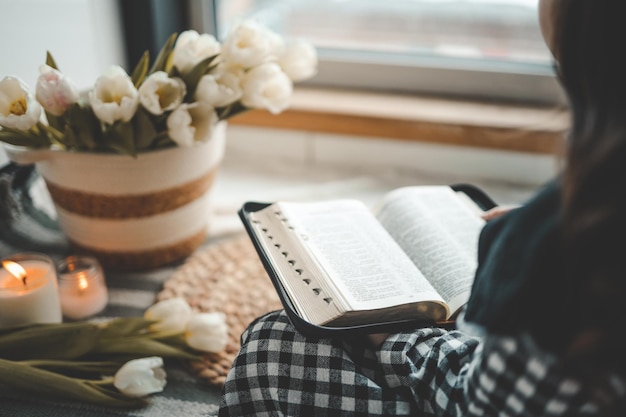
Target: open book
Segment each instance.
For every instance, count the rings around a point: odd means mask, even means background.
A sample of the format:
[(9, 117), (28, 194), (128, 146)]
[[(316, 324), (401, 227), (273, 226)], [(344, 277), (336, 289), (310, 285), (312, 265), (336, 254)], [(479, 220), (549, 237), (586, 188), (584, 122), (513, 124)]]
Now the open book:
[(306, 333), (320, 335), (356, 330), (365, 332), (388, 331), (421, 322), (434, 324), (453, 321), (469, 298), (477, 263), (477, 246), (479, 234), (484, 224), (480, 213), (496, 205), (485, 193), (472, 185), (461, 184), (452, 186), (415, 186), (398, 188), (386, 194), (373, 210), (360, 201), (346, 199), (312, 202), (245, 203), (238, 213), (294, 325)]

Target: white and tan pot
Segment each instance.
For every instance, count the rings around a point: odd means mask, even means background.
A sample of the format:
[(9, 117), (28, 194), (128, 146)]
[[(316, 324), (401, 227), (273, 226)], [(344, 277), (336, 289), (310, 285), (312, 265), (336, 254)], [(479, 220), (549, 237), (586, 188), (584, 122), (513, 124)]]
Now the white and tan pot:
[(35, 163), (37, 170), (45, 181), (57, 212), (59, 225), (69, 240), (78, 251), (92, 254), (106, 267), (128, 270), (149, 269), (165, 265), (185, 258), (206, 240), (211, 212), (211, 191), (213, 182), (224, 152), (226, 122), (219, 122), (210, 140), (191, 147), (175, 147), (141, 153), (135, 158), (126, 155), (48, 150), (32, 150), (16, 147), (6, 147), (10, 159), (21, 164)]

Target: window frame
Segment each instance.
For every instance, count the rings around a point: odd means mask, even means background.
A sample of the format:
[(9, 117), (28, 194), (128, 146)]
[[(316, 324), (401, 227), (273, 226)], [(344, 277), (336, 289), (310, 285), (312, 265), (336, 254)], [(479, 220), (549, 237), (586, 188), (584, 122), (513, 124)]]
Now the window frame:
[[(376, 54), (357, 52), (347, 54), (343, 51), (322, 48), (318, 48), (319, 70), (315, 77), (302, 83), (302, 85), (388, 92), (402, 94), (430, 95), (455, 98), (561, 106), (566, 104), (566, 98), (552, 68), (547, 68), (543, 65), (517, 64), (489, 61), (490, 67), (481, 61), (422, 56), (417, 59), (394, 54), (392, 59), (382, 62), (376, 58)], [(211, 33), (217, 36), (217, 0), (187, 0), (191, 27), (197, 31)]]

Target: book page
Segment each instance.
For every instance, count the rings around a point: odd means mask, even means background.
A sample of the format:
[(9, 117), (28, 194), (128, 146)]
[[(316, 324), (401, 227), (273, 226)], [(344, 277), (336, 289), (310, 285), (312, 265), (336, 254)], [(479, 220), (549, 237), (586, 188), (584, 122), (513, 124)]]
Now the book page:
[(383, 308), (398, 304), (427, 300), (442, 300), (430, 284), (383, 227), (377, 222), (372, 213), (363, 203), (355, 200), (338, 200), (316, 203), (277, 203), (304, 246), (313, 253), (319, 267), (330, 278), (329, 283), (334, 286), (337, 294), (343, 294), (344, 300), (351, 310), (359, 310)]
[(447, 186), (418, 186), (401, 188), (388, 193), (375, 210), (378, 219), (390, 234), (448, 304), (453, 312), (459, 309), (469, 297), (477, 264), (477, 246), (479, 234), (485, 222), (479, 215), (475, 207), (470, 207), (466, 199), (460, 198), (454, 190)]

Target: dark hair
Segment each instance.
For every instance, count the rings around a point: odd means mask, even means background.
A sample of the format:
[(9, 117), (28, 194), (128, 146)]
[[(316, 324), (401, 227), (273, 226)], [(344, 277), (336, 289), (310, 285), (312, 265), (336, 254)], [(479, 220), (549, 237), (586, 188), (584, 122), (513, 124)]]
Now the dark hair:
[(626, 2), (622, 0), (560, 0), (555, 3), (556, 21), (554, 50), (559, 78), (568, 96), (572, 118), (568, 137), (566, 163), (563, 178), (563, 233), (567, 276), (571, 287), (567, 292), (572, 298), (570, 305), (575, 306), (574, 319), (578, 321), (577, 334), (573, 334), (569, 351), (572, 358), (582, 363), (607, 366), (626, 375), (626, 343), (619, 340), (626, 321), (626, 185), (626, 60), (622, 55), (626, 38)]

